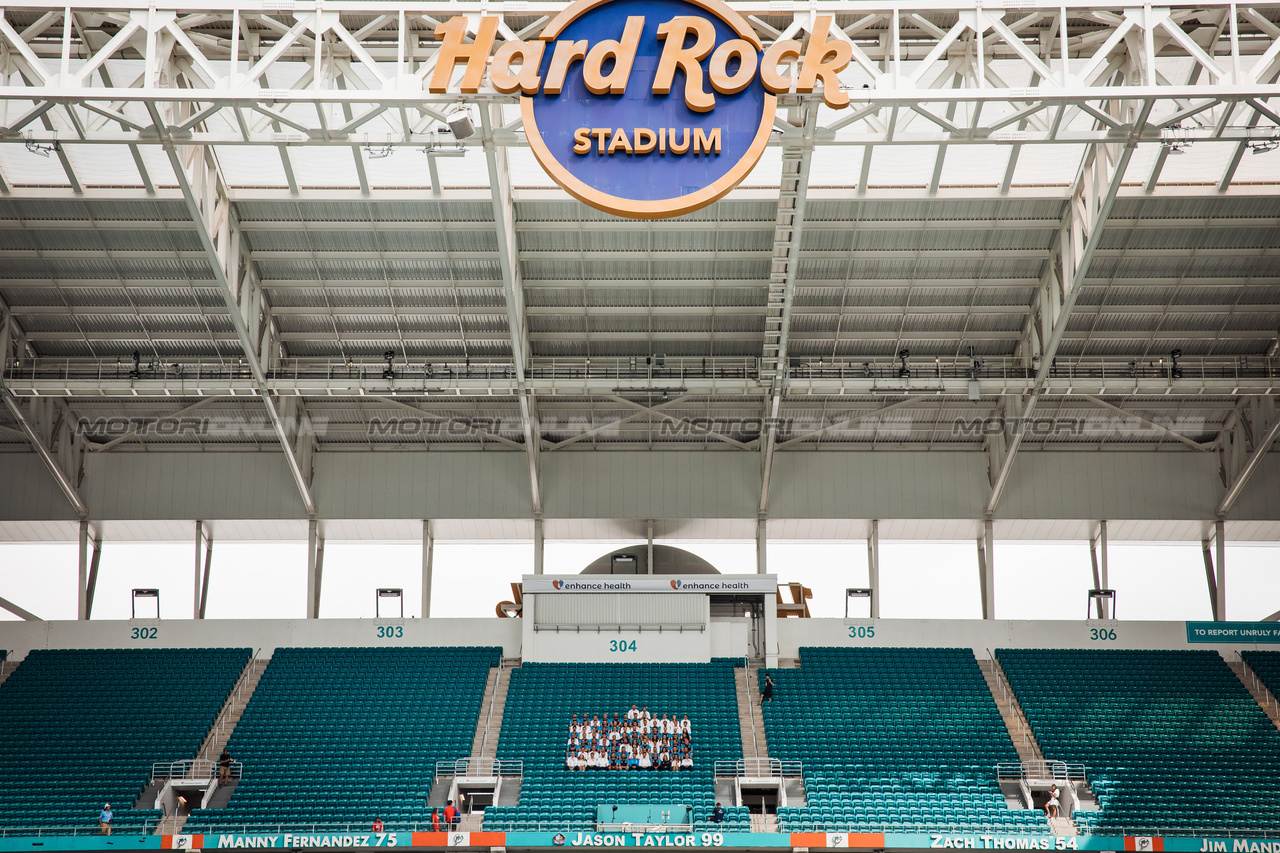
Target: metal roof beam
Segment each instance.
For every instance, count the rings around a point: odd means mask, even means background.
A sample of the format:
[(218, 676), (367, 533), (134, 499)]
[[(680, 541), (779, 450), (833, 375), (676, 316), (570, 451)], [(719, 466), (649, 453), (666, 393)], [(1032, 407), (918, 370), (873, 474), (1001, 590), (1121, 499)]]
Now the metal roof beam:
[[(0, 396), (11, 417), (16, 421), (32, 447), (54, 478), (59, 487), (79, 518), (86, 519), (89, 513), (87, 506), (81, 498), (71, 476), (66, 472), (53, 452), (20, 409), (11, 391), (0, 381)], [(70, 425), (64, 422), (62, 426), (64, 439), (72, 433)]]
[(802, 137), (797, 143), (784, 147), (767, 295), (768, 312), (765, 319), (764, 341), (760, 370), (760, 381), (769, 383), (770, 395), (766, 405), (765, 433), (761, 442), (762, 460), (762, 484), (758, 510), (762, 517), (767, 513), (773, 460), (777, 442), (777, 422), (786, 381), (789, 338), (804, 219), (813, 149), (813, 140), (819, 108), (815, 103), (801, 112), (799, 125)]
[(229, 194), (213, 151), (203, 147), (182, 147), (185, 157), (181, 155), (157, 106), (148, 104), (156, 131), (164, 141), (172, 170), (183, 193), (192, 221), (199, 226), (197, 230), (213, 275), (218, 284), (249, 369), (283, 452), (307, 514), (314, 517), (316, 506), (310, 490), (309, 476), (301, 466), (290, 435), (267, 386), (259, 349), (259, 342), (252, 336), (244, 316), (237, 291), (242, 285), (240, 274), (243, 261), (239, 244), (240, 235)]
[[(1091, 148), (1082, 163), (1064, 212), (1061, 227), (1045, 275), (1045, 283), (1053, 287), (1042, 287), (1038, 309), (1044, 316), (1051, 310), (1056, 317), (1047, 326), (1049, 333), (1038, 354), (1039, 364), (1029, 396), (1011, 435), (998, 467), (993, 464), (991, 472), (992, 489), (984, 510), (988, 518), (996, 511), (1017, 452), (1025, 434), (1023, 424), (1031, 417), (1052, 367), (1091, 262), (1098, 248), (1107, 220), (1136, 145), (1129, 142), (1115, 151), (1113, 145), (1098, 145)], [(1134, 128), (1142, 128), (1149, 114), (1149, 106), (1139, 116)]]
[(533, 514), (538, 518), (542, 511), (539, 462), (542, 440), (540, 429), (537, 424), (536, 400), (526, 381), (526, 363), (530, 350), (530, 337), (527, 330), (524, 289), (520, 261), (521, 255), (516, 234), (514, 206), (506, 151), (499, 149), (493, 139), (494, 127), (502, 125), (501, 105), (481, 105), (480, 111), (481, 127), (490, 182), (492, 207), (506, 302), (508, 335), (520, 404), (530, 482)]

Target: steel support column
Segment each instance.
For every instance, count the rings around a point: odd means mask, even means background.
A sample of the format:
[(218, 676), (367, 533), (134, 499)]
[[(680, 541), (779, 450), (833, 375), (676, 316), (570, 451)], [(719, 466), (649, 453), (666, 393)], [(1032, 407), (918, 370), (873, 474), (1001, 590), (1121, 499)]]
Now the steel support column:
[(5, 598), (0, 597), (0, 610), (5, 610), (17, 616), (26, 621), (43, 621), (36, 615)]
[(89, 618), (88, 588), (89, 574), (89, 543), (90, 537), (89, 522), (82, 518), (79, 524), (78, 540), (79, 544), (78, 556), (77, 607), (77, 620), (85, 620)]
[(430, 618), (433, 578), (434, 536), (431, 526), (431, 521), (424, 519), (422, 523), (422, 583), (421, 610), (422, 618)]
[(756, 562), (757, 566), (756, 571), (759, 574), (767, 574), (767, 520), (764, 518), (758, 518), (756, 528)]
[(533, 572), (536, 576), (544, 573), (544, 548), (545, 544), (543, 528), (543, 520), (539, 517), (534, 519), (534, 539)]
[[(1092, 571), (1095, 589), (1109, 589), (1108, 543), (1107, 536), (1107, 520), (1101, 520), (1099, 524), (1099, 532), (1098, 536), (1090, 540), (1090, 551)], [(1107, 601), (1101, 598), (1096, 598), (1095, 605), (1098, 619), (1106, 619), (1111, 618)]]
[(995, 618), (995, 605), (994, 548), (993, 525), (990, 519), (984, 522), (983, 535), (977, 539), (980, 590), (982, 613), (982, 618), (989, 620)]
[(308, 526), (307, 609), (306, 618), (311, 619), (319, 618), (322, 584), (324, 541), (323, 537), (319, 535), (318, 524), (315, 519), (310, 519)]
[(867, 540), (868, 568), (868, 585), (871, 589), (870, 602), (870, 618), (880, 618), (880, 558), (879, 519), (872, 519), (870, 534)]
[(86, 619), (91, 618), (94, 604), (99, 574), (100, 560), (103, 546), (101, 533), (97, 533), (93, 538), (93, 549), (90, 557), (86, 591)]

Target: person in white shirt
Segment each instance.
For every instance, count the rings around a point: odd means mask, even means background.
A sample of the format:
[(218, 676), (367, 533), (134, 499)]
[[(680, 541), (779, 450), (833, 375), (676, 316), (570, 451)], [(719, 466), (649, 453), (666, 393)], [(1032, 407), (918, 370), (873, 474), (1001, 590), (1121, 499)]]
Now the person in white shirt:
[(635, 720), (640, 718), (640, 712), (635, 704), (632, 704), (631, 708), (626, 714), (626, 720)]
[(650, 769), (652, 765), (650, 754), (647, 749), (640, 753), (639, 764), (640, 769)]
[(686, 751), (680, 761), (680, 767), (683, 769), (692, 769), (693, 765), (693, 760), (690, 752)]
[(691, 730), (691, 725), (686, 713), (678, 725), (677, 733), (682, 734), (689, 734)]

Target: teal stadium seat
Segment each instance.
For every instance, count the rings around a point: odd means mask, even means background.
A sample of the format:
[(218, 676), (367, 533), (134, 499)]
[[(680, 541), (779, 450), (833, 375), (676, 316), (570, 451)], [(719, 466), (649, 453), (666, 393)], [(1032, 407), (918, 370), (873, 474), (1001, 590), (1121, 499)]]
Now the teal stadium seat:
[(490, 668), (500, 663), (500, 647), (434, 647), (430, 648), (286, 648), (275, 651), (227, 747), (235, 758), (244, 763), (244, 774), (225, 809), (193, 810), (183, 832), (200, 833), (283, 826), (327, 828), (366, 827), (379, 816), (390, 829), (414, 827), (430, 821), (425, 805), (438, 760), (452, 760), (469, 755)]
[(138, 650), (32, 650), (0, 688), (0, 828), (9, 833), (26, 828), (46, 835), (97, 830), (97, 816), (103, 804), (110, 802), (114, 810), (113, 832), (120, 835), (151, 830), (162, 816), (158, 810), (132, 808), (150, 779), (153, 762), (193, 758), (251, 655), (250, 649), (142, 649)]
[(997, 655), (1046, 757), (1086, 764), (1100, 810), (1077, 813), (1077, 824), (1093, 832), (1168, 835), (1250, 830), (1280, 831), (1280, 803), (1273, 792), (1280, 775), (1280, 734), (1216, 651), (1095, 650), (997, 650)]
[(1042, 812), (1008, 809), (995, 774), (996, 763), (1019, 759), (972, 652), (968, 649), (918, 648), (847, 649), (801, 647), (800, 668), (761, 670), (775, 680), (774, 701), (764, 704), (764, 719), (771, 757), (803, 761), (808, 806), (779, 808), (779, 830), (996, 830), (1006, 833), (1045, 832), (1048, 828)]
[[(718, 661), (707, 664), (573, 664), (527, 663), (512, 672), (498, 748), (498, 758), (524, 760), (524, 775), (519, 806), (486, 809), (485, 828), (497, 830), (543, 829), (586, 830), (595, 828), (596, 807), (601, 804), (683, 803), (692, 807), (695, 821), (707, 821), (714, 806), (714, 761), (742, 758), (733, 662)], [(659, 713), (687, 714), (691, 723), (695, 767), (686, 771), (569, 771), (564, 764), (569, 722), (574, 713), (623, 715), (633, 703)], [(750, 820), (744, 808), (726, 806), (727, 821), (717, 828), (723, 831), (747, 831)]]

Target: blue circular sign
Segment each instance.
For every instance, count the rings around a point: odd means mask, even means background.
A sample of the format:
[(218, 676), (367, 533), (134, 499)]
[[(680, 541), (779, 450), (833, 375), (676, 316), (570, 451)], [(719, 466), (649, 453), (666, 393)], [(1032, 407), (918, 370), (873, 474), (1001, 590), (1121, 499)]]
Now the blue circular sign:
[(770, 136), (777, 98), (765, 89), (757, 72), (762, 46), (747, 22), (718, 0), (581, 0), (551, 22), (542, 36), (545, 46), (538, 72), (543, 85), (536, 94), (521, 97), (521, 111), (526, 135), (540, 164), (566, 191), (591, 206), (621, 216), (645, 219), (680, 215), (715, 202), (743, 180), (757, 162)]

